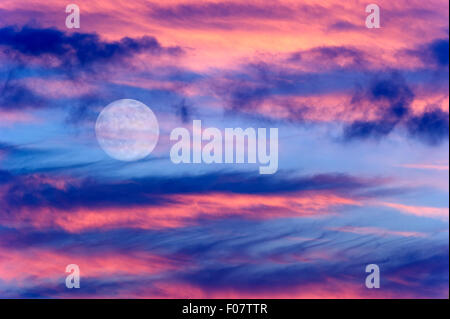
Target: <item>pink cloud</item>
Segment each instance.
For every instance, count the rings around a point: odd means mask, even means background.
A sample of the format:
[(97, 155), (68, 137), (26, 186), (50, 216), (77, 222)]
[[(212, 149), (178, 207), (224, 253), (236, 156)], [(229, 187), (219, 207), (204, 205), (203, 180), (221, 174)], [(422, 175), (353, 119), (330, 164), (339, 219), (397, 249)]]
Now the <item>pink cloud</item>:
[[(353, 199), (343, 197), (327, 192), (309, 192), (300, 194), (278, 195), (253, 195), (217, 193), (180, 195), (166, 196), (173, 203), (160, 206), (138, 206), (126, 208), (119, 207), (115, 208), (79, 208), (68, 211), (50, 207), (29, 209), (24, 207), (13, 215), (4, 215), (1, 223), (13, 227), (27, 225), (41, 229), (57, 227), (70, 232), (81, 232), (86, 230), (99, 228), (110, 229), (125, 227), (148, 229), (177, 228), (198, 223), (201, 218), (211, 219), (224, 218), (232, 216), (239, 216), (250, 219), (270, 219), (292, 217), (308, 217), (321, 216), (334, 213), (337, 207), (348, 205), (362, 205)], [(61, 184), (57, 187), (65, 187), (65, 184)]]
[(416, 206), (412, 206), (394, 203), (382, 202), (381, 205), (393, 208), (398, 210), (403, 213), (410, 214), (423, 217), (436, 218), (445, 220), (449, 220), (449, 208), (441, 207)]

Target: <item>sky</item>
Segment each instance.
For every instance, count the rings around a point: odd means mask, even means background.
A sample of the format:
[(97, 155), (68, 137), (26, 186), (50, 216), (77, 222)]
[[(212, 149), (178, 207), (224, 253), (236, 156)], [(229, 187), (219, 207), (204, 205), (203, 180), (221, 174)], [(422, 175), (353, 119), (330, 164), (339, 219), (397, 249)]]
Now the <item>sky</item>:
[[(445, 1), (378, 1), (381, 27), (368, 29), (366, 25), (366, 1), (212, 1), (178, 0), (156, 1), (79, 1), (80, 28), (66, 28), (66, 1), (1, 0), (0, 9), (0, 298), (449, 298), (449, 3)], [(259, 164), (174, 164), (170, 157), (172, 129), (183, 127), (194, 133), (193, 120), (202, 120), (202, 128), (278, 128), (278, 170), (273, 174), (259, 174)], [(95, 123), (103, 108), (119, 99), (135, 99), (150, 107), (159, 122), (159, 141), (151, 154), (137, 161), (122, 161), (112, 158), (98, 145)], [(380, 288), (368, 289), (365, 284), (368, 264), (377, 264), (380, 270)], [(80, 288), (65, 287), (68, 264), (79, 265)]]

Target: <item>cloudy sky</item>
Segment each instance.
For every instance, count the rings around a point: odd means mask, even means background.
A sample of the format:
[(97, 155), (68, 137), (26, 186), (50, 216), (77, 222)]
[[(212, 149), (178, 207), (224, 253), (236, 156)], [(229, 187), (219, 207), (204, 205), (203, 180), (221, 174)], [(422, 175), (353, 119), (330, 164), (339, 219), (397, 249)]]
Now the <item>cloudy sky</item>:
[[(81, 27), (73, 30), (65, 27), (67, 1), (1, 0), (0, 5), (0, 297), (7, 298), (251, 298), (449, 298), (449, 3), (445, 1), (380, 1), (381, 29), (366, 29), (366, 1), (205, 1), (185, 0), (155, 1), (80, 1)], [(279, 132), (279, 166), (275, 175), (259, 175), (258, 164), (173, 164), (170, 159), (170, 131), (179, 126), (192, 130), (192, 120), (201, 120), (203, 127), (277, 127)], [(95, 122), (102, 109), (111, 102), (124, 98), (140, 100), (152, 109), (159, 121), (160, 139), (150, 156), (136, 162), (122, 162), (109, 157), (100, 147), (95, 136)], [(365, 288), (365, 266), (377, 263), (381, 273), (380, 289)], [(81, 272), (81, 289), (66, 289), (66, 265), (78, 264)]]

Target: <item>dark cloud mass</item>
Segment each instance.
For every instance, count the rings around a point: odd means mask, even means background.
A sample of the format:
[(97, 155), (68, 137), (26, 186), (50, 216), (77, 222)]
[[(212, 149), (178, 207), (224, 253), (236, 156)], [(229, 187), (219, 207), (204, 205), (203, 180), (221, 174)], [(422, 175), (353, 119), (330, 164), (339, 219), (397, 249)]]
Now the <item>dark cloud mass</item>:
[(435, 65), (441, 67), (449, 67), (449, 39), (436, 39), (430, 43), (425, 45), (417, 50), (412, 52), (419, 56), (423, 61), (425, 63), (429, 65)]
[(416, 136), (417, 136), (429, 144), (434, 145), (438, 144), (449, 137), (449, 114), (439, 109), (435, 109), (424, 112), (422, 115), (412, 117), (408, 120), (407, 125), (410, 134)]
[(427, 43), (425, 43), (414, 48), (405, 50), (403, 53), (406, 53), (407, 56), (412, 56), (417, 58), (427, 67), (434, 70), (445, 71), (448, 73), (449, 59), (449, 39), (443, 39), (439, 38)]
[(299, 191), (324, 191), (329, 190), (346, 193), (369, 188), (376, 185), (376, 180), (370, 181), (342, 174), (323, 174), (311, 176), (291, 178), (281, 176), (269, 179), (259, 175), (232, 173), (214, 173), (197, 176), (144, 178), (114, 183), (104, 183), (91, 179), (87, 179), (77, 183), (69, 183), (65, 189), (58, 188), (34, 175), (16, 176), (8, 175), (7, 171), (0, 177), (10, 184), (2, 203), (5, 209), (9, 208), (13, 210), (23, 207), (54, 207), (64, 209), (69, 209), (79, 207), (105, 207), (112, 206), (127, 207), (139, 205), (162, 205), (174, 201), (167, 195), (176, 194), (187, 194), (219, 192), (249, 194), (262, 194), (283, 193)]
[(63, 66), (78, 66), (82, 67), (90, 65), (96, 62), (106, 62), (127, 57), (140, 52), (146, 52), (152, 54), (162, 54), (177, 55), (181, 53), (182, 49), (178, 47), (163, 47), (154, 37), (146, 36), (136, 39), (125, 37), (118, 41), (107, 42), (100, 39), (97, 34), (87, 33), (78, 33), (68, 34), (56, 29), (50, 28), (35, 28), (26, 26), (20, 29), (15, 27), (10, 26), (0, 28), (0, 46), (4, 46), (9, 49), (27, 56), (35, 56), (50, 55), (60, 60)]
[(399, 74), (394, 73), (386, 77), (378, 79), (372, 83), (367, 91), (355, 95), (352, 101), (356, 108), (361, 108), (364, 103), (368, 103), (371, 110), (376, 110), (377, 120), (357, 120), (344, 128), (344, 138), (348, 140), (372, 138), (378, 139), (389, 134), (398, 126), (406, 127), (407, 131), (413, 136), (418, 138), (427, 144), (434, 145), (438, 144), (446, 138), (448, 138), (449, 132), (449, 114), (439, 109), (430, 109), (419, 115), (413, 115), (411, 109), (411, 104), (414, 99), (414, 93)]

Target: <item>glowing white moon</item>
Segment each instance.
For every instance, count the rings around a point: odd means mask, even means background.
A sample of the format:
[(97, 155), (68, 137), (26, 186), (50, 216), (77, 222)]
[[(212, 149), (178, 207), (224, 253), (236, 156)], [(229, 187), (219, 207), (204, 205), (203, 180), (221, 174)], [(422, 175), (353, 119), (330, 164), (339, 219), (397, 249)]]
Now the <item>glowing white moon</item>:
[(98, 142), (103, 150), (110, 156), (121, 161), (133, 161), (141, 159), (149, 155), (153, 150), (157, 143), (159, 135), (159, 127), (156, 117), (150, 108), (144, 104), (136, 100), (130, 99), (123, 99), (112, 102), (102, 110), (97, 119), (95, 127), (96, 135)]

